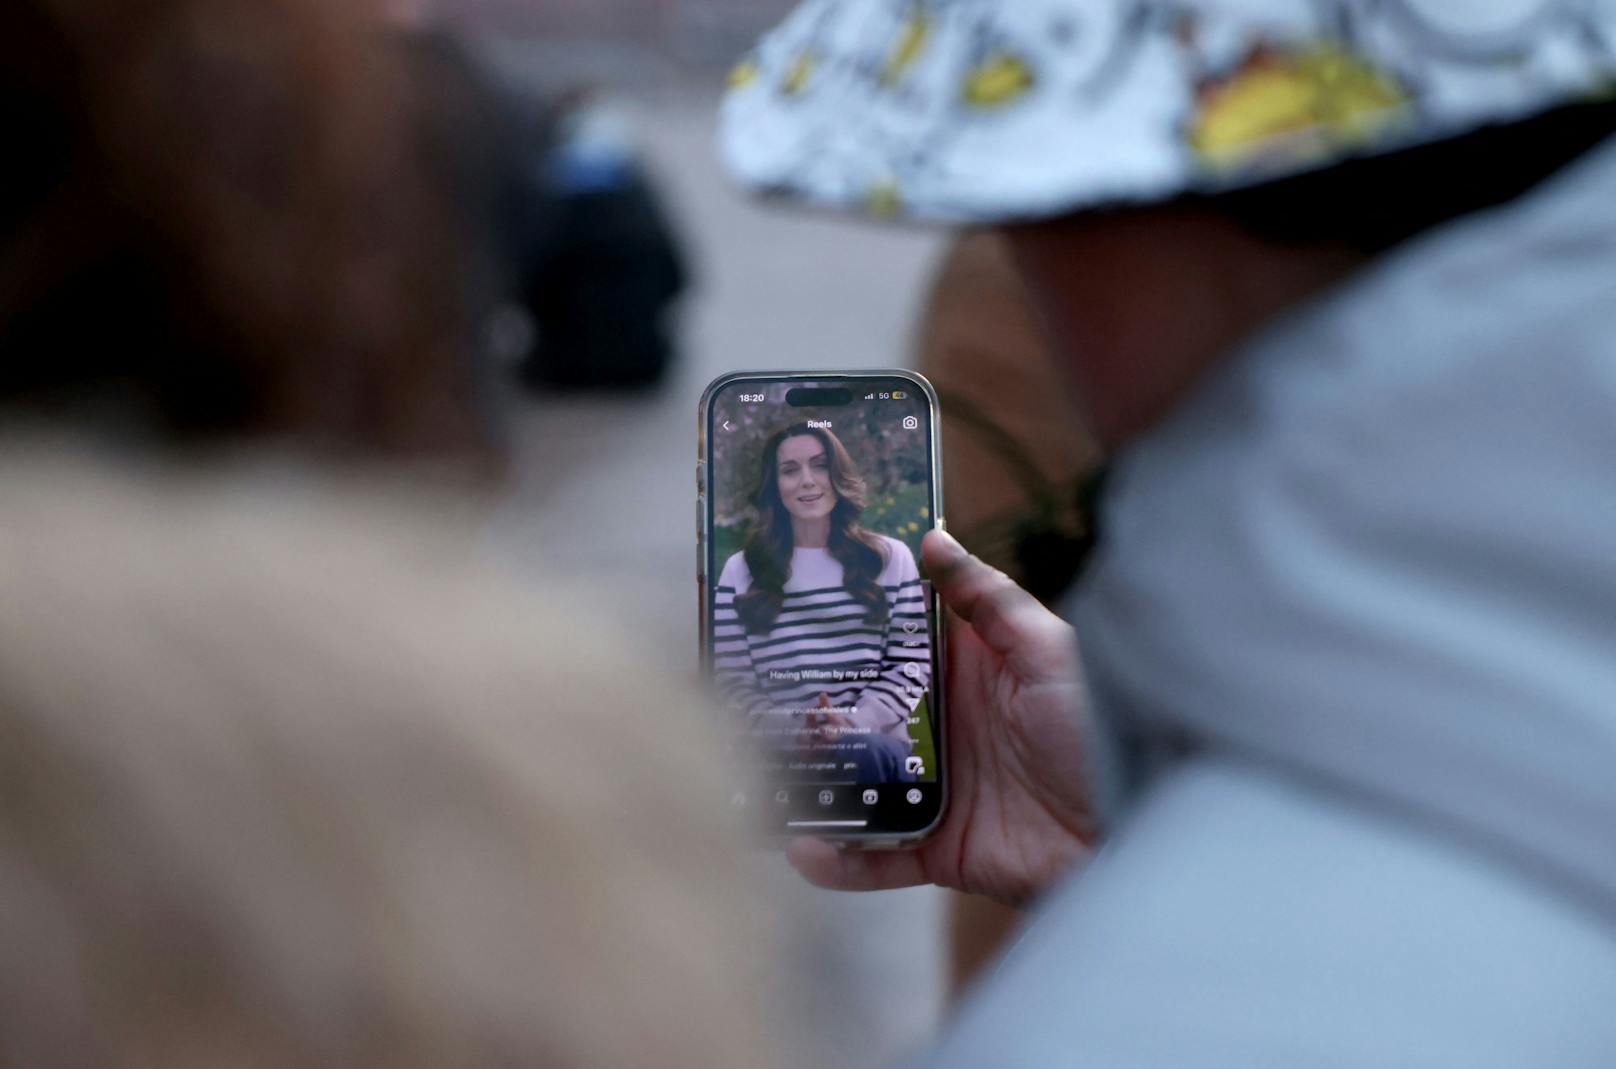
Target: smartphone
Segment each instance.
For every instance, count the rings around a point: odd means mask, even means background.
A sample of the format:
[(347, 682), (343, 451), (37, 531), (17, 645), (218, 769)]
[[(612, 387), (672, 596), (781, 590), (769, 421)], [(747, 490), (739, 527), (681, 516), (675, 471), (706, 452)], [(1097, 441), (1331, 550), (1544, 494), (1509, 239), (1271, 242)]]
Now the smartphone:
[(725, 714), (737, 775), (729, 800), (769, 837), (813, 835), (868, 849), (915, 845), (937, 827), (947, 803), (942, 634), (938, 603), (921, 563), (920, 540), (927, 529), (943, 527), (936, 393), (924, 378), (906, 370), (864, 372), (730, 373), (711, 383), (701, 399), (698, 438), (698, 557), (702, 662)]

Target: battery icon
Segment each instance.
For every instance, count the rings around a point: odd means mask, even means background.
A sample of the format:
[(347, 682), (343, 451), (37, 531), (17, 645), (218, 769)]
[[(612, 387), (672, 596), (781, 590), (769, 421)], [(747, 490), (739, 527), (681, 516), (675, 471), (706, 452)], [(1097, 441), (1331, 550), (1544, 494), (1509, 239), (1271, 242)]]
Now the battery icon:
[(893, 400), (901, 400), (906, 398), (907, 394), (903, 391), (892, 391), (891, 396)]

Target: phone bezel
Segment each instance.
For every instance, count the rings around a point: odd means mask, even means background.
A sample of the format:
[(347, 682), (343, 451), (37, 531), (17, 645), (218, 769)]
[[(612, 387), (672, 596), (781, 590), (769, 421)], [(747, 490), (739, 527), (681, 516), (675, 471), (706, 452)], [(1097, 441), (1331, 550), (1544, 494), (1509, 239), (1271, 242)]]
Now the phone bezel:
[[(753, 381), (769, 383), (881, 380), (900, 379), (913, 385), (926, 400), (932, 528), (946, 530), (943, 496), (938, 395), (930, 382), (921, 374), (907, 369), (787, 371), (785, 372), (764, 370), (731, 371), (714, 379), (703, 392), (698, 410), (697, 503), (697, 577), (699, 612), (699, 657), (704, 679), (711, 677), (712, 637), (710, 574), (708, 556), (712, 532), (712, 509), (708, 491), (708, 475), (713, 460), (710, 428), (714, 401), (723, 390), (739, 383)], [(937, 808), (930, 821), (919, 829), (904, 831), (889, 829), (819, 829), (811, 834), (854, 849), (898, 849), (916, 846), (938, 831), (950, 804), (948, 727), (949, 717), (945, 670), (947, 634), (939, 598), (928, 585), (930, 617), (934, 621), (932, 651), (932, 702), (935, 709), (934, 741), (937, 757)], [(809, 833), (782, 828), (765, 833), (780, 843)]]

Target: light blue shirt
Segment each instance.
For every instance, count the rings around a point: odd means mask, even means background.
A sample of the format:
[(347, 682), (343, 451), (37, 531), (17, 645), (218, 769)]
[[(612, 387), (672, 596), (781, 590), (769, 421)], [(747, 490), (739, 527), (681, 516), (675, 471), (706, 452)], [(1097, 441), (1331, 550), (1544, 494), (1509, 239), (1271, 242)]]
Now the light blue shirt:
[(1455, 222), (1392, 253), (1319, 301), (1272, 325), (1118, 462), (1104, 507), (1105, 540), (1072, 608), (1101, 726), (1096, 777), (1115, 831), (1093, 864), (1049, 896), (1015, 948), (926, 1065), (954, 1067), (1424, 1067), (1540, 1069), (1616, 1067), (1616, 147), (1606, 146), (1513, 205)]

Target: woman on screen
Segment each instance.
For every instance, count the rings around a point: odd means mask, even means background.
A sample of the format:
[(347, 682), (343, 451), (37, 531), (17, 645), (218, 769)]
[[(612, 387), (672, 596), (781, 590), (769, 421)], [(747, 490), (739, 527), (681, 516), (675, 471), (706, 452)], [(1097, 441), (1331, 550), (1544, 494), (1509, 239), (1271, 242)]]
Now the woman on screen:
[(758, 485), (750, 498), (760, 517), (744, 548), (727, 559), (717, 584), (714, 611), (714, 668), (720, 686), (771, 748), (820, 767), (809, 778), (875, 783), (914, 779), (907, 766), (911, 746), (907, 723), (930, 684), (930, 651), (925, 598), (913, 553), (903, 542), (865, 530), (858, 522), (866, 502), (866, 485), (841, 442), (828, 430), (799, 422), (775, 432), (763, 445)]

